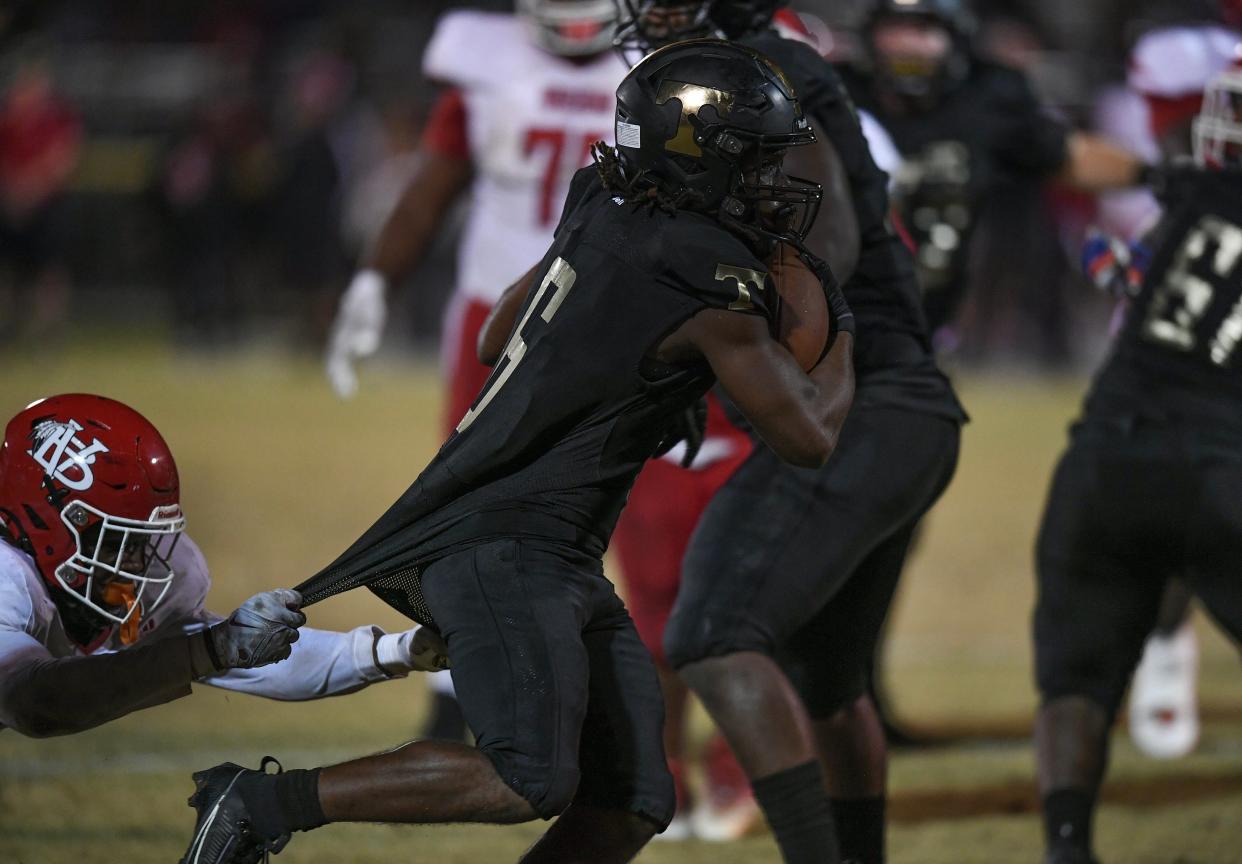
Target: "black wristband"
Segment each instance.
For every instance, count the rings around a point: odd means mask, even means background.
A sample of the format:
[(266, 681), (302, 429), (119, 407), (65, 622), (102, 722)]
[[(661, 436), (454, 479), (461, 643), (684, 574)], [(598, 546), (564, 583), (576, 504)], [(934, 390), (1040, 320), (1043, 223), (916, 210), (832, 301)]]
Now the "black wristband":
[(205, 628), (202, 632), (207, 654), (209, 659), (216, 671), (224, 671), (225, 667), (220, 658), (216, 649), (212, 635), (212, 630), (217, 626), (222, 626), (221, 623)]

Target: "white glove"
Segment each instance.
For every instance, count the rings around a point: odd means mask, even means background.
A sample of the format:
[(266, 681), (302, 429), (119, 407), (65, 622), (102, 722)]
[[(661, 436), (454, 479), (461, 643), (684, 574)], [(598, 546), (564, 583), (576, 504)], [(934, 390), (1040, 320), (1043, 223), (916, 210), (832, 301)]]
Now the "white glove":
[(376, 642), (376, 658), (379, 666), (390, 674), (400, 674), (411, 671), (432, 672), (441, 671), (450, 668), (446, 644), (438, 634), (426, 627), (418, 627), (402, 633), (382, 635)]
[(356, 274), (341, 299), (329, 340), (325, 363), (327, 376), (336, 394), (343, 399), (352, 398), (358, 386), (354, 363), (356, 359), (374, 354), (379, 346), (387, 315), (385, 295), (386, 283), (384, 276), (375, 270), (367, 269)]
[(305, 615), (298, 609), (303, 599), (299, 593), (290, 589), (279, 589), (258, 594), (249, 599), (223, 621), (209, 627), (206, 631), (213, 663), (219, 670), (235, 668), (252, 668), (267, 665), (287, 658), (291, 652), (291, 645), (300, 637), (296, 629), (306, 623)]

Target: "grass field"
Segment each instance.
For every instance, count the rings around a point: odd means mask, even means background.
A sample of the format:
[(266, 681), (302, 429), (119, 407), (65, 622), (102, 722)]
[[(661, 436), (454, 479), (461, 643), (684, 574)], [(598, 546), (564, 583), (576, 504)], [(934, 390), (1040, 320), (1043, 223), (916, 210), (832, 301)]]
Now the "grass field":
[[(969, 378), (960, 389), (976, 421), (966, 431), (959, 475), (930, 520), (899, 600), (887, 666), (901, 716), (932, 730), (977, 729), (991, 737), (895, 756), (890, 859), (899, 864), (1005, 864), (1038, 861), (1039, 824), (1033, 813), (1032, 754), (1023, 734), (1034, 703), (1029, 671), (1028, 620), (1033, 598), (1031, 547), (1046, 483), (1083, 384), (1076, 380)], [(190, 530), (208, 556), (214, 577), (212, 607), (224, 612), (257, 590), (296, 583), (344, 548), (413, 478), (438, 445), (438, 391), (433, 371), (396, 365), (368, 370), (361, 395), (349, 406), (333, 400), (314, 363), (260, 354), (225, 359), (173, 357), (162, 351), (116, 345), (23, 356), (1, 354), (0, 413), (9, 416), (36, 396), (67, 390), (101, 391), (136, 405), (162, 429), (178, 457)], [(197, 687), (195, 696), (69, 739), (27, 740), (11, 732), (0, 733), (0, 862), (32, 864), (172, 863), (182, 853), (191, 825), (188, 773), (225, 758), (252, 764), (268, 752), (295, 768), (394, 746), (414, 734), (425, 704), (419, 680), (410, 678), (339, 699), (291, 706)], [(1242, 681), (1236, 652), (1205, 625), (1201, 685), (1207, 717), (1202, 744), (1195, 756), (1168, 764), (1143, 760), (1118, 733), (1109, 799), (1097, 826), (1100, 850), (1109, 864), (1242, 864)], [(485, 862), (514, 860), (539, 832), (539, 826), (415, 828), (331, 826), (292, 843), (281, 862)], [(657, 864), (761, 864), (778, 860), (770, 838), (761, 835), (733, 845), (653, 844), (640, 860)], [(401, 619), (365, 592), (351, 592), (309, 610), (312, 626), (345, 628), (367, 621), (401, 628)]]

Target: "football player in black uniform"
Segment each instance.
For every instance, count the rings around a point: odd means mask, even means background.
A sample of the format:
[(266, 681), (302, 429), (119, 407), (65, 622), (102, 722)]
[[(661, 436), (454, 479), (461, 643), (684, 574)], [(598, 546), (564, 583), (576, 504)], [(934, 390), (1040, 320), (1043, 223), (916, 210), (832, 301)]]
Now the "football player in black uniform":
[(1138, 185), (1144, 165), (1136, 157), (1095, 135), (1071, 131), (1044, 111), (1023, 74), (977, 56), (970, 41), (975, 26), (966, 0), (877, 0), (863, 28), (867, 64), (840, 69), (846, 85), (858, 106), (873, 115), (889, 134), (905, 162), (895, 174), (894, 198), (897, 210), (916, 247), (916, 257), (929, 325), (933, 333), (954, 318), (965, 292), (968, 247), (981, 205), (1006, 179), (1054, 178), (1088, 192)]
[(1237, 579), (1242, 553), (1242, 290), (1242, 70), (1233, 70), (1209, 87), (1195, 130), (1196, 164), (1168, 175), (1162, 197), (1166, 212), (1153, 237), (1154, 258), (1108, 360), (1098, 375), (1054, 477), (1038, 539), (1039, 598), (1034, 621), (1037, 680), (1042, 699), (1035, 731), (1049, 864), (1088, 864), (1092, 859), (1091, 826), (1097, 793), (1106, 769), (1108, 734), (1126, 685), (1158, 613), (1163, 588), (1171, 576), (1184, 575), (1213, 616), (1236, 641), (1242, 642), (1242, 596)]
[(575, 177), (552, 247), (510, 296), (525, 296), (518, 320), (492, 376), (439, 453), (394, 506), (329, 567), (299, 587), (308, 604), (359, 585), (444, 635), (459, 699), (478, 746), (428, 740), (338, 766), (269, 775), (227, 764), (195, 774), (199, 819), (187, 861), (250, 861), (285, 844), (291, 833), (334, 821), (511, 822), (560, 817), (522, 860), (532, 862), (626, 862), (671, 819), (675, 799), (661, 744), (662, 704), (655, 670), (621, 601), (603, 575), (601, 558), (634, 478), (678, 417), (717, 379), (774, 451), (800, 465), (823, 465), (832, 451), (853, 395), (851, 317), (830, 280), (825, 283), (839, 333), (822, 361), (808, 376), (771, 335), (780, 304), (762, 262), (780, 237), (798, 245), (815, 217), (822, 190), (783, 174), (784, 152), (814, 139), (785, 75), (757, 52), (723, 42), (703, 41), (658, 52), (636, 67), (617, 89), (617, 149), (598, 147), (598, 165)]
[[(872, 160), (851, 101), (832, 67), (808, 45), (782, 38), (770, 26), (777, 4), (768, 0), (713, 0), (709, 2), (630, 0), (620, 38), (648, 46), (710, 29), (772, 56), (794, 83), (808, 116), (834, 148), (847, 175), (858, 232), (857, 266), (842, 287), (858, 322), (855, 356), (856, 398), (833, 460), (822, 470), (785, 465), (771, 449), (760, 446), (707, 507), (685, 558), (681, 590), (664, 638), (667, 656), (702, 700), (745, 768), (787, 862), (823, 862), (838, 842), (842, 858), (872, 864), (883, 861), (886, 758), (884, 735), (868, 693), (872, 653), (900, 574), (913, 527), (946, 487), (955, 467), (963, 412), (931, 352), (911, 255), (888, 224), (886, 178)], [(821, 831), (823, 813), (835, 817), (837, 839)]]

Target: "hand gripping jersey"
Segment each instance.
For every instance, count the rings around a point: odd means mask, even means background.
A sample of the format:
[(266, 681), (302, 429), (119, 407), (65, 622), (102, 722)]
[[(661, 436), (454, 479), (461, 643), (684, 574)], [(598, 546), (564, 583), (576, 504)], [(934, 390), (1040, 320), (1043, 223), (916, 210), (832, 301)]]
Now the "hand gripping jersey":
[(876, 166), (861, 128), (859, 116), (836, 70), (809, 45), (781, 37), (775, 30), (748, 36), (741, 41), (771, 58), (792, 81), (804, 111), (822, 128), (837, 151), (849, 181), (859, 231), (860, 249), (855, 272), (842, 288), (857, 320), (855, 363), (858, 386), (855, 404), (905, 408), (961, 421), (965, 416), (949, 385), (936, 366), (929, 343), (919, 289), (910, 255), (888, 222), (887, 176)]
[(670, 421), (705, 392), (714, 380), (707, 364), (668, 368), (648, 356), (668, 333), (705, 307), (774, 318), (776, 298), (763, 266), (742, 242), (707, 217), (695, 213), (637, 210), (610, 197), (591, 167), (576, 176), (564, 216), (505, 351), (484, 388), (441, 450), (408, 490), (380, 520), (330, 566), (298, 587), (308, 604), (364, 583), (388, 603), (416, 620), (431, 623), (418, 583), (419, 566), (448, 552), (505, 536), (570, 546), (593, 555), (602, 555), (638, 471), (658, 446)]
[(590, 145), (599, 140), (612, 141), (616, 88), (628, 70), (614, 52), (608, 51), (589, 61), (576, 62), (538, 49), (521, 19), (514, 15), (458, 10), (442, 17), (424, 56), (424, 70), (429, 78), (452, 86), (460, 97), (463, 109), (455, 122), (464, 123), (466, 153), (476, 170), (469, 215), (459, 248), (458, 287), (466, 296), (491, 304), (546, 251), (573, 173), (590, 161)]
[(1176, 176), (1165, 204), (1167, 211), (1155, 234), (1156, 251), (1141, 292), (1133, 302), (1109, 360), (1098, 377), (1087, 404), (1088, 416), (1141, 416), (1174, 422), (1189, 421), (1242, 443), (1242, 171), (1209, 171), (1188, 168)]

